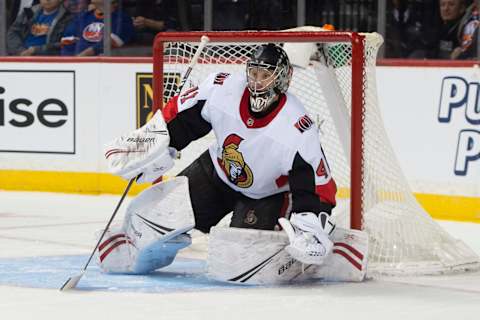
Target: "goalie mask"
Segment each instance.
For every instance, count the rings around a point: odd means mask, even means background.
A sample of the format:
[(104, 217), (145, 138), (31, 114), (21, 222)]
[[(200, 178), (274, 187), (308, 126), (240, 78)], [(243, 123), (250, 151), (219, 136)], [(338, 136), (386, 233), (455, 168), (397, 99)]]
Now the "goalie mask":
[(250, 105), (253, 112), (261, 112), (267, 110), (277, 96), (286, 92), (289, 86), (292, 74), (292, 68), (287, 55), (282, 48), (274, 44), (268, 44), (264, 45), (259, 45), (247, 63), (247, 84), (250, 95)]

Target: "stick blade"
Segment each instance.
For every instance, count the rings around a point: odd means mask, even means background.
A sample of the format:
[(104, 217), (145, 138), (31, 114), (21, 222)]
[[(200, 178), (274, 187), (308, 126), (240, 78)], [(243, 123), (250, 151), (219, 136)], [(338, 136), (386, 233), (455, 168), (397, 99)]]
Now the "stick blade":
[(70, 290), (75, 288), (80, 280), (84, 273), (84, 271), (78, 275), (71, 277), (66, 281), (60, 289), (60, 291), (65, 291)]

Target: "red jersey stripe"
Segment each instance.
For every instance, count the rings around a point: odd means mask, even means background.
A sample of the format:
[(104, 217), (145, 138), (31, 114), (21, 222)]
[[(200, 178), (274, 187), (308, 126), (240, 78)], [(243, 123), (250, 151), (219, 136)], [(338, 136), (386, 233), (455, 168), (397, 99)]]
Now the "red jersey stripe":
[(334, 206), (336, 205), (336, 201), (335, 196), (337, 191), (337, 187), (335, 182), (333, 179), (329, 179), (331, 180), (326, 184), (322, 185), (317, 185), (315, 190), (321, 201), (324, 202), (331, 204)]
[(174, 96), (162, 109), (162, 113), (166, 123), (168, 123), (174, 119), (177, 116), (178, 112), (178, 96)]

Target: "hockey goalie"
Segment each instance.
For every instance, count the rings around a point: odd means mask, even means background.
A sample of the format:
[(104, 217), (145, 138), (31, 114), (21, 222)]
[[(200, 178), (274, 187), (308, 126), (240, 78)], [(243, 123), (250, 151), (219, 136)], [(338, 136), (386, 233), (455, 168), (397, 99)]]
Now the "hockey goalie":
[[(332, 281), (362, 281), (366, 275), (368, 236), (362, 231), (336, 228), (331, 218), (332, 209), (336, 206), (336, 186), (319, 140), (318, 130), (300, 101), (288, 91), (293, 69), (285, 50), (274, 44), (259, 45), (246, 64), (246, 72), (239, 74), (218, 73), (209, 75), (198, 87), (193, 87), (176, 96), (143, 127), (112, 142), (107, 148), (105, 155), (111, 172), (129, 180), (141, 174), (140, 179), (147, 182), (155, 181), (172, 167), (174, 153), (183, 149), (191, 142), (204, 136), (213, 130), (216, 140), (209, 148), (174, 178), (155, 184), (138, 195), (129, 205), (122, 228), (109, 230), (98, 251), (100, 266), (104, 272), (144, 274), (171, 264), (179, 250), (192, 244), (189, 231), (194, 228), (210, 234), (207, 263), (208, 276), (217, 280), (250, 284), (275, 284), (316, 278)], [(232, 212), (230, 227), (215, 227), (220, 220)]]

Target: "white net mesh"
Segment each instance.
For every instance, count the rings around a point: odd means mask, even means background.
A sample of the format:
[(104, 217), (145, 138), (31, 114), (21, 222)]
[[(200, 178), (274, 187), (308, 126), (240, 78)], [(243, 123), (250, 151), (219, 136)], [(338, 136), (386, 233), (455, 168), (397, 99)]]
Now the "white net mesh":
[[(478, 256), (461, 242), (454, 239), (443, 230), (419, 205), (404, 178), (386, 134), (377, 101), (375, 71), (376, 56), (383, 39), (377, 34), (365, 34), (364, 79), (363, 139), (362, 210), (363, 226), (370, 236), (369, 272), (387, 274), (431, 274), (478, 268)], [(322, 144), (339, 189), (339, 205), (333, 210), (338, 225), (349, 226), (350, 168), (350, 132), (352, 61), (351, 43), (315, 43), (315, 52), (311, 55), (306, 68), (295, 67), (289, 91), (297, 96), (304, 104), (319, 126)], [(203, 51), (187, 82), (187, 88), (198, 84), (211, 72), (245, 72), (245, 62), (259, 43), (243, 42), (239, 35), (234, 41), (221, 43), (211, 42)], [(165, 42), (164, 59), (164, 101), (176, 94), (178, 84), (196, 50), (198, 43), (179, 42)], [(209, 135), (187, 148), (175, 170), (179, 171), (206, 149), (214, 137)], [(293, 46), (283, 43), (290, 57)], [(277, 42), (275, 38), (269, 42)]]

